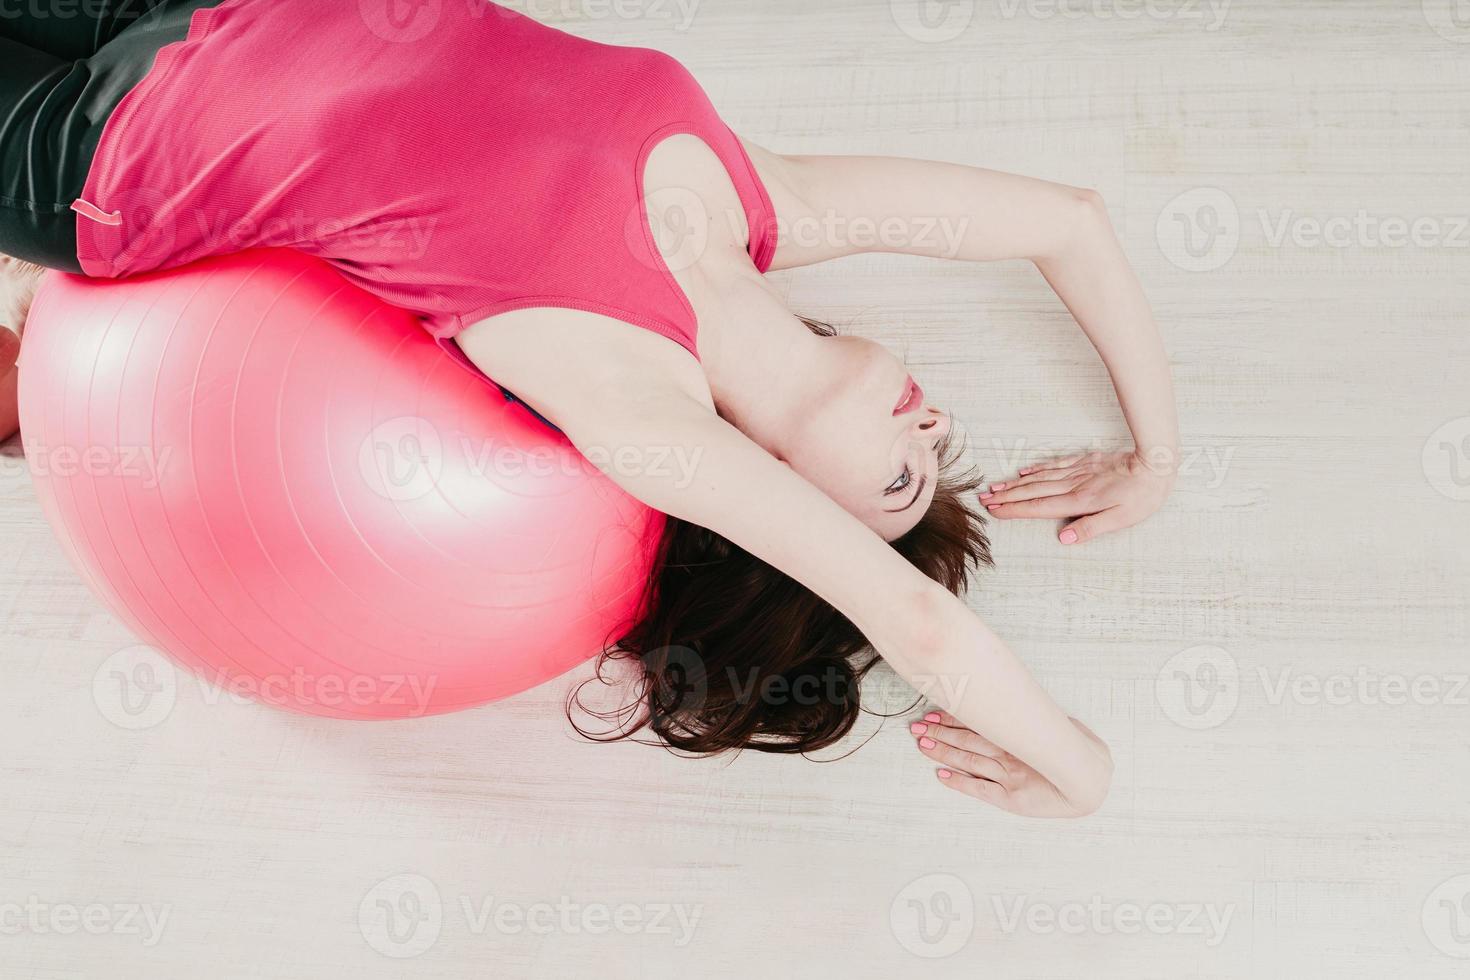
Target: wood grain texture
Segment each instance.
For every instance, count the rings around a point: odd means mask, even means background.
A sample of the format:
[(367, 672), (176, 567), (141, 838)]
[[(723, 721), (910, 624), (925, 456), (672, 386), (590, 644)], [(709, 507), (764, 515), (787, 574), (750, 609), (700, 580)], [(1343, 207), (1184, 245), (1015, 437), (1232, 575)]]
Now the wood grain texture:
[[(866, 721), (850, 757), (821, 765), (793, 759), (678, 760), (650, 747), (589, 745), (570, 734), (561, 709), (571, 676), (509, 702), (435, 720), (359, 725), (295, 718), (170, 676), (172, 711), (139, 731), (116, 726), (94, 696), (94, 675), (134, 640), (90, 595), (45, 527), (14, 439), (0, 457), (0, 788), (0, 974), (15, 978), (638, 977), (1352, 978), (1465, 976), (1470, 904), (1453, 915), (1470, 876), (1470, 689), (1466, 689), (1470, 532), (1470, 400), (1470, 233), (1451, 227), (1470, 215), (1470, 9), (1451, 0), (1235, 0), (1213, 30), (1215, 4), (1113, 1), (1015, 0), (922, 4), (905, 0), (703, 0), (685, 25), (673, 0), (547, 2), (528, 10), (589, 38), (663, 48), (688, 63), (738, 132), (782, 152), (885, 152), (969, 162), (1099, 187), (1155, 303), (1176, 370), (1185, 444), (1198, 455), (1166, 511), (1135, 531), (1064, 552), (1041, 523), (995, 527), (998, 567), (969, 598), (1067, 706), (1113, 744), (1119, 775), (1106, 809), (1083, 823), (1024, 822), (972, 806), (938, 786), (899, 719)], [(1102, 367), (1035, 272), (867, 256), (780, 277), (793, 307), (894, 345), (968, 433), (975, 463), (996, 477), (1043, 453), (1125, 436)], [(26, 904), (167, 910), (159, 941), (118, 928), (66, 934), (22, 922)], [(1392, 246), (1354, 233), (1344, 246), (1293, 242), (1291, 228), (1359, 215), (1432, 222), (1438, 242)], [(395, 959), (429, 934), (364, 931), (359, 910), (414, 888), (438, 933), (419, 955)], [(558, 919), (546, 930), (493, 918), (564, 900), (573, 909), (644, 916), (638, 929), (597, 931)], [(873, 676), (873, 703), (903, 709), (905, 688), (884, 671)], [(942, 30), (947, 16), (970, 18), (952, 40), (915, 40)], [(1157, 925), (1129, 928), (1128, 902)]]

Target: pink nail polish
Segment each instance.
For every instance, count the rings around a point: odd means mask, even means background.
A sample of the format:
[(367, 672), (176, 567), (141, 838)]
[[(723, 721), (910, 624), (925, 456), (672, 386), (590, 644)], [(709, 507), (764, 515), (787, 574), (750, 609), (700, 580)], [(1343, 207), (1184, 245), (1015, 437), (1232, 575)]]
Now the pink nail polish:
[(990, 488), (991, 492), (997, 492), (1005, 489), (1007, 483), (995, 483), (997, 484), (992, 484)]
[(984, 500), (994, 496), (994, 491), (987, 491), (979, 495), (980, 499)]
[(919, 743), (922, 748), (929, 749), (935, 748), (937, 744), (934, 740), (928, 737), (923, 737), (919, 739)]
[(941, 715), (937, 712), (932, 712), (924, 715), (924, 720), (928, 722), (939, 722), (941, 719)]
[(987, 511), (993, 512), (1000, 504), (987, 504), (986, 507)]
[(924, 734), (927, 730), (927, 726), (923, 723), (915, 722), (910, 725), (909, 729), (911, 733), (918, 735)]
[(1064, 544), (1074, 544), (1078, 539), (1078, 535), (1076, 531), (1070, 528), (1063, 530), (1059, 536), (1059, 540)]
[(944, 779), (946, 780), (951, 778), (952, 774), (949, 770), (945, 769), (938, 770), (938, 775), (940, 779)]

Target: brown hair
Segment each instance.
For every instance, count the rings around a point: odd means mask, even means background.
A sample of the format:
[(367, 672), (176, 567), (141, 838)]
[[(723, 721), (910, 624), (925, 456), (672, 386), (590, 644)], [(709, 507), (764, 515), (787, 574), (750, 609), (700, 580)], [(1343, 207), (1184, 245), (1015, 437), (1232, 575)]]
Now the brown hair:
[[(829, 746), (850, 732), (860, 712), (859, 685), (878, 659), (861, 632), (844, 615), (799, 582), (707, 528), (668, 517), (643, 599), (641, 618), (600, 658), (596, 676), (574, 689), (567, 715), (582, 736), (602, 742), (629, 738), (647, 727), (671, 749), (702, 755), (747, 748), (776, 753), (803, 753)], [(940, 472), (932, 503), (917, 525), (890, 544), (918, 569), (956, 595), (965, 589), (977, 568), (992, 565), (983, 512), (970, 503), (984, 481), (973, 469), (956, 472), (962, 448), (948, 435), (939, 445)], [(582, 689), (594, 680), (606, 682), (604, 669), (611, 661), (640, 661), (642, 672), (635, 700), (610, 711), (594, 710), (581, 703)], [(571, 718), (572, 705), (597, 718), (614, 723), (612, 732), (589, 732)], [(824, 337), (836, 334), (831, 326), (807, 319), (807, 326)]]

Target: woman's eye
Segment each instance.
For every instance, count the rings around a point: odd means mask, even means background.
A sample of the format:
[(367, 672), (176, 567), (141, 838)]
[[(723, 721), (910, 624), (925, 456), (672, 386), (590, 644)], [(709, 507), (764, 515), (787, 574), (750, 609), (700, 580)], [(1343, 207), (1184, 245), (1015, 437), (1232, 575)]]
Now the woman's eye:
[(885, 495), (892, 495), (900, 492), (908, 486), (912, 477), (911, 471), (906, 465), (900, 477), (884, 491)]

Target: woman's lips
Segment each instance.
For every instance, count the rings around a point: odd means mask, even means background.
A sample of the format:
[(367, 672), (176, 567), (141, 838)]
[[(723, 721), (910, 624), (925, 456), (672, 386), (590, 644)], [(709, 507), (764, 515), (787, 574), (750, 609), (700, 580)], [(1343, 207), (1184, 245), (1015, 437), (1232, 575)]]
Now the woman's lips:
[(917, 409), (923, 404), (923, 391), (910, 375), (908, 379), (908, 385), (893, 412), (895, 416)]

